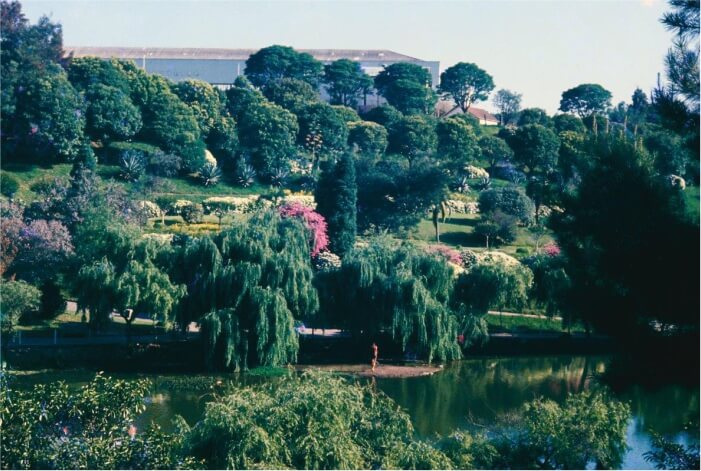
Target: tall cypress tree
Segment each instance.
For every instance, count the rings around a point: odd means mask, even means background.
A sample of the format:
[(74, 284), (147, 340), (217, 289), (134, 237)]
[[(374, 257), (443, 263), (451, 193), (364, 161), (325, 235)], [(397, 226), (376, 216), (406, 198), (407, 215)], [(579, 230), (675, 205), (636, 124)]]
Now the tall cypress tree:
[(323, 170), (319, 180), (315, 194), (317, 205), (317, 211), (326, 219), (331, 251), (341, 256), (345, 255), (354, 245), (356, 234), (356, 220), (357, 188), (354, 159), (351, 153), (346, 153), (334, 164), (329, 162)]

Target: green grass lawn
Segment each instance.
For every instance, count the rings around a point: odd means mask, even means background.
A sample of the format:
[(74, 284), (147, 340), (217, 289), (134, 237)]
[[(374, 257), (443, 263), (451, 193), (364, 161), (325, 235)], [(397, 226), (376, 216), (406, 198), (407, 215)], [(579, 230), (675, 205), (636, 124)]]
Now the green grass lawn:
[[(147, 199), (152, 200), (161, 195), (171, 195), (196, 202), (200, 202), (205, 199), (214, 196), (223, 196), (259, 194), (265, 194), (272, 191), (271, 187), (264, 185), (256, 184), (248, 188), (242, 188), (225, 177), (215, 186), (206, 187), (201, 184), (193, 176), (162, 178), (162, 184), (153, 191), (146, 195)], [(59, 164), (48, 167), (26, 164), (7, 163), (2, 165), (2, 171), (17, 178), (20, 185), (16, 197), (26, 202), (34, 201), (38, 196), (30, 188), (32, 184), (46, 178), (70, 178), (71, 164)], [(115, 165), (97, 165), (96, 173), (104, 180), (117, 182), (131, 192), (136, 192), (138, 184), (126, 182), (119, 177), (119, 167)]]
[[(444, 224), (440, 224), (440, 242), (448, 246), (472, 249), (478, 251), (486, 250), (484, 238), (474, 233), (474, 228), (481, 218), (478, 214), (453, 214)], [(512, 244), (496, 247), (501, 251), (511, 255), (516, 255), (518, 249), (524, 249), (533, 254), (535, 245), (527, 228), (520, 226), (517, 230), (517, 238)], [(435, 232), (431, 219), (425, 217), (408, 237), (412, 239), (429, 243), (436, 243)], [(540, 241), (541, 246), (553, 241), (552, 236), (546, 236)]]
[[(540, 318), (505, 316), (501, 316), (497, 314), (487, 314), (486, 319), (490, 332), (536, 332), (540, 331), (553, 332), (566, 332), (567, 330), (562, 328), (562, 321), (544, 317)], [(583, 332), (584, 330), (581, 326), (576, 325), (572, 327), (571, 332)]]
[(700, 194), (699, 187), (689, 186), (684, 190), (684, 194), (687, 206), (687, 211), (691, 216), (692, 220), (698, 224), (699, 223), (700, 201)]

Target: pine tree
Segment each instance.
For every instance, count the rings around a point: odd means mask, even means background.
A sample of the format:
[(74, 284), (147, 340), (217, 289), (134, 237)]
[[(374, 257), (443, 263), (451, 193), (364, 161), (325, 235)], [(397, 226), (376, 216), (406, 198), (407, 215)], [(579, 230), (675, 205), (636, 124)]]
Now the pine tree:
[(328, 165), (323, 171), (318, 184), (315, 196), (317, 204), (317, 211), (326, 218), (331, 251), (341, 256), (345, 255), (354, 245), (356, 234), (356, 218), (357, 188), (355, 172), (355, 165), (352, 154), (345, 153), (337, 163)]

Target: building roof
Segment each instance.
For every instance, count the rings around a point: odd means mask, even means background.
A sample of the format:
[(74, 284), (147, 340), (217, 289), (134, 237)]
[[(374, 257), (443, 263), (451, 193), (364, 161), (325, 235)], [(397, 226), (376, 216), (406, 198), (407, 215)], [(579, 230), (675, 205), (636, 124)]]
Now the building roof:
[[(440, 116), (447, 116), (445, 117), (453, 116), (457, 114), (462, 114), (462, 110), (451, 101), (441, 100), (436, 105), (436, 113)], [(489, 122), (498, 123), (499, 121), (495, 115), (484, 109), (476, 107), (473, 105), (468, 109), (468, 113), (483, 122)]]
[[(67, 55), (78, 57), (92, 56), (103, 58), (138, 59), (192, 59), (227, 60), (246, 60), (249, 56), (258, 51), (258, 49), (193, 48), (118, 47), (68, 46), (64, 48)], [(320, 61), (331, 61), (344, 58), (359, 61), (391, 61), (424, 62), (420, 59), (387, 50), (324, 49), (301, 49), (297, 51), (308, 53)]]

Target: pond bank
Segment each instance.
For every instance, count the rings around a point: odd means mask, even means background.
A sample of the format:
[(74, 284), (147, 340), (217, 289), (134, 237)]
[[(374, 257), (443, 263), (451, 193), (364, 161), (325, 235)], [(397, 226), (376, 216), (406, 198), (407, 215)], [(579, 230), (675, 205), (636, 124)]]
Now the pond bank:
[(367, 364), (340, 364), (318, 365), (296, 365), (296, 370), (301, 371), (313, 369), (362, 377), (391, 378), (405, 378), (431, 375), (443, 370), (442, 366), (433, 366), (424, 364), (408, 365), (386, 364), (381, 362), (373, 372)]

